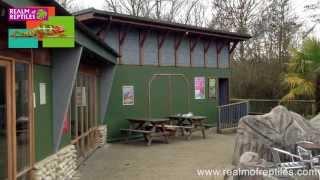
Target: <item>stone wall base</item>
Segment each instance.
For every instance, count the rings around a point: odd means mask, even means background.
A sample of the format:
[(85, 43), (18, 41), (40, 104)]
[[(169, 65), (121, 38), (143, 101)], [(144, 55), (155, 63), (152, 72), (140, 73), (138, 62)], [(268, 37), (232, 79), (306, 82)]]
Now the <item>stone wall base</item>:
[(72, 178), (76, 172), (76, 170), (78, 166), (77, 155), (77, 151), (75, 146), (73, 145), (68, 145), (59, 151), (55, 154), (50, 156), (34, 165), (34, 179), (37, 180), (68, 180)]
[(106, 125), (102, 125), (97, 128), (97, 132), (96, 141), (97, 147), (102, 147), (106, 144), (107, 138), (107, 127)]

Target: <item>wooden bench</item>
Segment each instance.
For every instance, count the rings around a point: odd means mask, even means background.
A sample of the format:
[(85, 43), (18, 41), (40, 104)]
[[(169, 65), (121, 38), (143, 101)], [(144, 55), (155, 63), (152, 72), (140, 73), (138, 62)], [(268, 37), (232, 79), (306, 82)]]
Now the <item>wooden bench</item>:
[(155, 137), (160, 136), (169, 135), (169, 132), (155, 132), (147, 130), (131, 129), (120, 129), (120, 131), (125, 132), (127, 133), (126, 142), (127, 143), (128, 143), (131, 135), (131, 133), (139, 133), (143, 134), (144, 138), (147, 143), (148, 146), (150, 146), (152, 142), (154, 136)]
[(189, 141), (190, 137), (191, 139), (192, 131), (194, 128), (193, 126), (187, 126), (189, 125), (184, 126), (174, 125), (165, 125), (165, 128), (170, 131), (172, 129), (176, 130), (175, 131), (179, 129), (181, 131), (181, 135), (184, 136), (185, 136), (185, 132), (188, 132), (188, 135), (186, 136)]
[(120, 131), (127, 132), (141, 133), (146, 134), (152, 133), (152, 131), (145, 130), (131, 129), (120, 129)]

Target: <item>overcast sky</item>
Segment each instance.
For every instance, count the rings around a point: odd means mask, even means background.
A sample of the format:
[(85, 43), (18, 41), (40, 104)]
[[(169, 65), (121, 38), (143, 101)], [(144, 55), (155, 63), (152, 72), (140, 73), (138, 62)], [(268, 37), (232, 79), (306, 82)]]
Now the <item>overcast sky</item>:
[[(314, 2), (319, 2), (320, 0), (291, 0), (292, 8), (293, 8), (295, 13), (298, 15), (299, 19), (299, 21), (303, 23), (304, 24), (304, 28), (307, 29), (313, 26), (315, 24), (313, 23), (312, 23), (309, 16), (311, 14), (307, 14), (304, 10), (304, 6), (307, 4)], [(94, 2), (93, 4), (91, 0), (90, 1), (84, 0), (78, 0), (82, 3), (84, 3), (84, 6), (89, 7), (93, 7), (97, 9), (102, 9), (104, 6), (104, 0), (94, 0)], [(320, 23), (316, 28), (313, 34), (319, 38), (320, 38)], [(204, 1), (212, 1), (210, 0), (201, 0)]]

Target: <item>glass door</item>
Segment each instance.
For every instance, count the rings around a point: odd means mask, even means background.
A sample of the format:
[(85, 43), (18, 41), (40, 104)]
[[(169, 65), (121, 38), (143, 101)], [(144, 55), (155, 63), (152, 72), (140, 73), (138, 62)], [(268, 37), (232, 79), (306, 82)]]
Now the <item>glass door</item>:
[(30, 102), (31, 92), (31, 68), (29, 63), (17, 61), (0, 59), (0, 180), (27, 180), (31, 179), (33, 147), (32, 136), (32, 123), (31, 119), (32, 105)]
[(6, 180), (11, 179), (12, 175), (11, 167), (10, 169), (12, 154), (12, 138), (13, 137), (9, 136), (11, 133), (11, 106), (12, 101), (11, 98), (11, 74), (10, 67), (11, 67), (9, 62), (3, 61), (0, 60), (0, 179)]
[(30, 109), (31, 105), (30, 100), (30, 69), (30, 65), (26, 63), (16, 62), (15, 65), (15, 128), (16, 126), (15, 133), (15, 144), (16, 164), (16, 168), (17, 174), (16, 176), (18, 180), (27, 180), (31, 179), (31, 169), (32, 171), (31, 156), (32, 152), (31, 145), (31, 128), (32, 130), (31, 122)]

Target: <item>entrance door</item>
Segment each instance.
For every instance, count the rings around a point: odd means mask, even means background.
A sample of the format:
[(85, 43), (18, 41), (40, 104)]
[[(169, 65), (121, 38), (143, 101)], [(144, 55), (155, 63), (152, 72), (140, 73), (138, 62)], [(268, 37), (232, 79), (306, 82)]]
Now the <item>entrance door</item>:
[(221, 105), (225, 105), (229, 103), (229, 82), (227, 78), (220, 78), (218, 81), (218, 86), (219, 92), (218, 90), (219, 99), (218, 97), (220, 107)]
[(32, 138), (31, 133), (32, 131), (31, 110), (30, 96), (31, 92), (30, 79), (31, 79), (30, 64), (25, 62), (0, 60), (0, 180), (27, 180), (31, 179), (32, 161)]
[(12, 141), (11, 136), (9, 136), (11, 133), (11, 122), (10, 120), (12, 119), (11, 114), (11, 102), (12, 104), (11, 95), (11, 80), (10, 82), (11, 77), (10, 64), (9, 62), (0, 61), (0, 179), (7, 180), (12, 174), (11, 168), (9, 167), (9, 163), (11, 163), (12, 153)]

